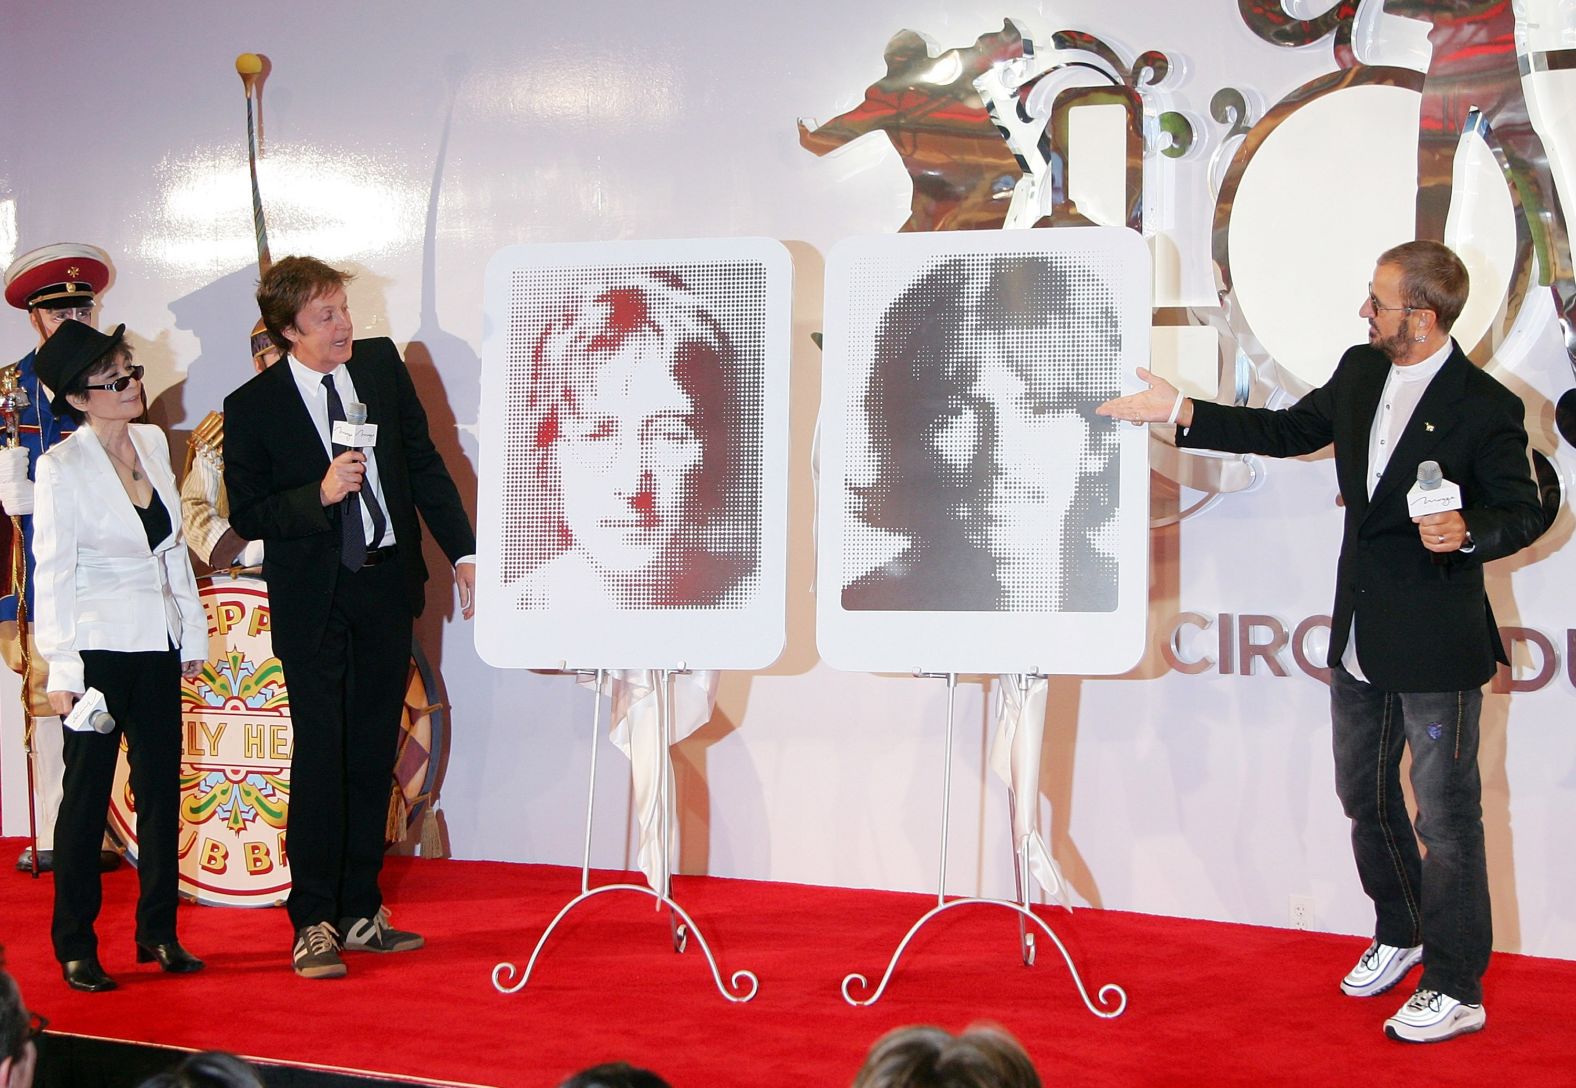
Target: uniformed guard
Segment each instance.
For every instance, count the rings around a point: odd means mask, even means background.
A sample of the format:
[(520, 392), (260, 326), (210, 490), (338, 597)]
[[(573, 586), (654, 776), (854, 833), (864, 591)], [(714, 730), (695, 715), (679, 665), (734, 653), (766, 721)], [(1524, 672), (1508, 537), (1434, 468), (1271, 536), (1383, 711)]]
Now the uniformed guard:
[[(0, 599), (0, 651), (11, 668), (21, 674), (32, 715), (32, 758), (38, 871), (51, 870), (54, 827), (62, 793), (63, 759), (63, 728), (46, 697), (47, 665), (34, 651), (31, 637), (21, 637), (32, 610), (34, 562), (32, 547), (33, 473), (38, 457), (75, 428), (69, 419), (55, 414), (50, 405), (51, 395), (41, 384), (34, 367), (36, 351), (65, 320), (72, 319), (91, 324), (98, 294), (106, 288), (111, 274), (107, 255), (100, 248), (80, 243), (56, 243), (20, 255), (4, 274), (6, 302), (25, 311), (39, 341), (34, 349), (13, 365), (0, 368), (0, 403), (4, 409), (5, 434), (0, 439), (0, 506), (7, 516), (0, 521), (7, 561), (4, 566), (4, 597)], [(33, 870), (33, 846), (27, 847), (17, 862), (18, 869)], [(108, 869), (119, 863), (119, 855), (105, 850), (103, 866)]]

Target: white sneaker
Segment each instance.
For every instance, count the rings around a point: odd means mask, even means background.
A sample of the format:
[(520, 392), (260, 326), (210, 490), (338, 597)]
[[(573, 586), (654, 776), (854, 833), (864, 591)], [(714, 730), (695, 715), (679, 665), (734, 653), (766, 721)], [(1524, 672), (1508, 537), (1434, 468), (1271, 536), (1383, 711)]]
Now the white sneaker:
[(1387, 945), (1374, 941), (1358, 960), (1356, 964), (1339, 984), (1343, 992), (1353, 997), (1371, 997), (1384, 993), (1398, 984), (1410, 969), (1422, 960), (1422, 945), (1405, 948)]
[(1426, 1043), (1444, 1041), (1460, 1035), (1483, 1030), (1486, 1020), (1484, 1006), (1463, 1003), (1438, 991), (1420, 988), (1384, 1025), (1385, 1034), (1392, 1039), (1405, 1042)]

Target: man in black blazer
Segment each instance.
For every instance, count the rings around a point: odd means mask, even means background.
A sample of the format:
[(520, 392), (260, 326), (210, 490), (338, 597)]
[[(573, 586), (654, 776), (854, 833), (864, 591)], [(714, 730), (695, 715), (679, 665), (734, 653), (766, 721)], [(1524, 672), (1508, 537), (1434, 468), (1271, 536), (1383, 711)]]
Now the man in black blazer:
[[(392, 928), (378, 888), (385, 821), (408, 667), (413, 618), (422, 611), (426, 576), (417, 511), (453, 563), (464, 617), (473, 615), (475, 539), (458, 493), (429, 436), (426, 417), (398, 352), (387, 338), (355, 341), (346, 298), (347, 275), (313, 258), (289, 257), (274, 264), (259, 283), (258, 302), (270, 335), (286, 356), (226, 398), (225, 476), (233, 527), (243, 538), (264, 540), (273, 643), (288, 685), (294, 734), (288, 833), (293, 886), (287, 904), (295, 934), (291, 963), (302, 977), (338, 977), (347, 973), (340, 950), (401, 951), (422, 946), (421, 936)], [(364, 403), (367, 427), (356, 437), (345, 407)]]
[[(1175, 422), (1179, 446), (1283, 456), (1305, 455), (1332, 444), (1346, 521), (1338, 565), (1329, 654), (1337, 792), (1350, 819), (1358, 876), (1377, 909), (1374, 941), (1340, 985), (1351, 996), (1372, 997), (1395, 986), (1419, 960), (1425, 966), (1417, 992), (1384, 1026), (1389, 1038), (1415, 1042), (1440, 1041), (1484, 1027), (1481, 980), (1489, 960), (1492, 938), (1477, 762), (1482, 686), (1507, 659), (1484, 588), (1483, 565), (1529, 545), (1546, 528), (1537, 487), (1531, 477), (1521, 399), (1471, 363), (1448, 333), (1467, 298), (1467, 271), (1453, 252), (1437, 242), (1411, 242), (1381, 255), (1360, 314), (1369, 321), (1369, 343), (1348, 349), (1328, 382), (1285, 411), (1231, 407), (1185, 398), (1174, 386), (1140, 369), (1149, 390), (1109, 402), (1099, 412), (1135, 422)], [(1461, 490), (1461, 509), (1411, 516), (1407, 495), (1424, 460), (1434, 460)], [(1398, 777), (1403, 746), (1411, 748), (1411, 778), (1419, 812), (1414, 835)], [(1419, 858), (1419, 836), (1429, 851)]]

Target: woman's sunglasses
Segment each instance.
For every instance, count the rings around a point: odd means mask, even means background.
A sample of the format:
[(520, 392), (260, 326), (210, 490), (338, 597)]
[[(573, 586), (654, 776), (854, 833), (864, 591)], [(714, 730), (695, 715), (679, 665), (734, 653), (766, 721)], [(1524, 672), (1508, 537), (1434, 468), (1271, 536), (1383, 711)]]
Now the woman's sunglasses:
[(84, 385), (85, 390), (102, 390), (114, 393), (120, 393), (125, 391), (133, 381), (140, 381), (144, 373), (144, 366), (133, 364), (128, 368), (128, 372), (107, 383)]

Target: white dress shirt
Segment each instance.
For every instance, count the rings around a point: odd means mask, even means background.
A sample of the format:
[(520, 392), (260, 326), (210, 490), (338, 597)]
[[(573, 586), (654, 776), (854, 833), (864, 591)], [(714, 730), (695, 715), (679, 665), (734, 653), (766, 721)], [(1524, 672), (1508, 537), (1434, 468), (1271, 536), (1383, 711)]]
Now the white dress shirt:
[[(327, 396), (322, 384), (323, 374), (305, 366), (287, 354), (284, 361), (289, 366), (299, 391), (317, 430), (325, 451), (333, 458)], [(389, 508), (382, 489), (374, 449), (368, 448), (362, 451), (366, 457), (366, 471), (362, 491), (372, 493), (385, 515), (385, 528), (381, 540), (372, 541), (373, 523), (368, 505), (365, 501), (359, 504), (365, 538), (372, 549), (392, 545), (395, 541), (392, 519), (387, 516)], [(347, 406), (359, 400), (347, 367), (342, 364), (329, 373), (343, 404)]]

